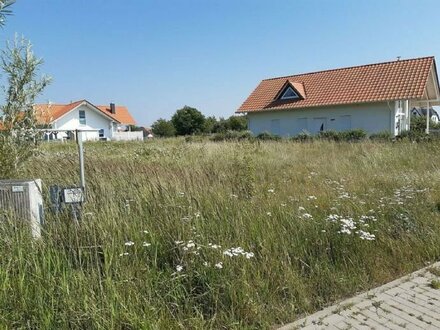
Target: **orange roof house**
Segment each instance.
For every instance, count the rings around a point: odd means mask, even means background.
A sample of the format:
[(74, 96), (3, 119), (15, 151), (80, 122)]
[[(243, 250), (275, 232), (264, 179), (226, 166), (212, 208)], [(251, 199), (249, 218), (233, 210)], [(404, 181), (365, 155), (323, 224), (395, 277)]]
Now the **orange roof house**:
[[(126, 125), (135, 125), (136, 123), (132, 116), (128, 111), (127, 107), (123, 106), (119, 106), (112, 104), (108, 106), (102, 105), (96, 106), (85, 100), (79, 100), (81, 101), (72, 102), (68, 104), (55, 104), (51, 103), (47, 104), (39, 104), (35, 105), (35, 113), (37, 120), (39, 124), (49, 124), (76, 108), (82, 104), (87, 103), (92, 107), (100, 111), (104, 115), (115, 121), (116, 123)], [(112, 106), (114, 108), (113, 113), (112, 110)]]
[(134, 139), (138, 140), (144, 138), (135, 132), (131, 132), (123, 135), (129, 125), (135, 125), (136, 123), (126, 106), (119, 106), (112, 103), (107, 106), (97, 106), (86, 100), (79, 100), (81, 101), (72, 102), (68, 104), (38, 104), (34, 106), (35, 116), (39, 125), (49, 128), (48, 132), (49, 139), (60, 139), (69, 138), (69, 131), (80, 130), (85, 131), (85, 138), (89, 140), (105, 139), (118, 140), (129, 140)]
[(414, 59), (402, 60), (337, 69), (266, 79), (262, 81), (239, 108), (237, 113), (247, 113), (250, 130), (256, 134), (266, 131), (284, 136), (307, 132), (314, 134), (324, 130), (343, 130), (359, 128), (371, 133), (390, 130), (392, 134), (397, 135), (410, 128), (410, 107), (440, 105), (439, 84), (434, 56)]

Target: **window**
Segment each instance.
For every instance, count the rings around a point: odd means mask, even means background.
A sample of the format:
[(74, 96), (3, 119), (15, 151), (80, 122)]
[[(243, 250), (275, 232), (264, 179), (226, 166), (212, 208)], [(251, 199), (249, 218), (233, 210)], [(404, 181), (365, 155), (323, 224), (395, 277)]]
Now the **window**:
[(297, 94), (293, 89), (292, 87), (288, 86), (288, 87), (284, 92), (281, 97), (282, 100), (290, 99), (294, 99), (299, 98)]
[(104, 138), (104, 129), (100, 129), (99, 132), (99, 138)]
[(85, 111), (83, 110), (79, 110), (79, 121), (80, 125), (86, 125), (86, 118)]

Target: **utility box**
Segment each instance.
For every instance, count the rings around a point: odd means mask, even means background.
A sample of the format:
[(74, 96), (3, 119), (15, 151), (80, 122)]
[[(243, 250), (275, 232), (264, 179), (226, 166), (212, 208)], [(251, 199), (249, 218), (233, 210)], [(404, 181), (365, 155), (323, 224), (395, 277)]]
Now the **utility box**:
[(0, 210), (10, 214), (19, 221), (28, 222), (31, 230), (32, 237), (37, 238), (41, 238), (41, 227), (43, 223), (43, 209), (42, 184), (40, 179), (33, 180), (0, 180)]

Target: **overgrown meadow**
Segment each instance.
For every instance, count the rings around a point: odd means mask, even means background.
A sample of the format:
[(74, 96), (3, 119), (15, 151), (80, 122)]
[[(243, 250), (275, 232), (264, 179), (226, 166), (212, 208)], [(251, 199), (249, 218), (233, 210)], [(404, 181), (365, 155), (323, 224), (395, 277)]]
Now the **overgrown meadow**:
[(81, 223), (77, 226), (70, 218), (68, 209), (56, 217), (49, 210), (48, 185), (74, 186), (78, 184), (78, 164), (75, 144), (45, 144), (28, 164), (22, 177), (43, 179), (46, 202), (46, 222), (42, 241), (32, 242), (23, 230), (17, 230), (3, 222), (1, 227), (0, 278), (0, 328), (29, 329), (182, 329), (202, 328), (223, 329), (252, 329), (273, 328), (343, 298), (394, 279), (438, 259), (440, 254), (440, 143), (398, 143), (270, 142), (186, 142), (182, 138), (134, 143), (86, 143), (86, 178), (88, 186), (88, 198)]

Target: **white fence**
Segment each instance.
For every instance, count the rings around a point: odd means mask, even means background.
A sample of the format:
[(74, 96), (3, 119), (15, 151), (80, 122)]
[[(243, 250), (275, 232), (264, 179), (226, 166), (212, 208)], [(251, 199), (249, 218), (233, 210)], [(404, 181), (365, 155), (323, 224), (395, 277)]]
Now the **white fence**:
[(111, 140), (116, 141), (130, 141), (135, 140), (142, 141), (143, 139), (143, 132), (141, 131), (128, 131), (124, 132), (113, 132)]

